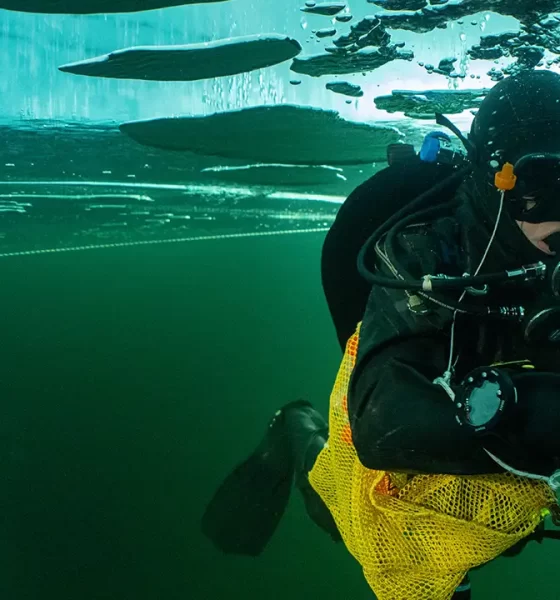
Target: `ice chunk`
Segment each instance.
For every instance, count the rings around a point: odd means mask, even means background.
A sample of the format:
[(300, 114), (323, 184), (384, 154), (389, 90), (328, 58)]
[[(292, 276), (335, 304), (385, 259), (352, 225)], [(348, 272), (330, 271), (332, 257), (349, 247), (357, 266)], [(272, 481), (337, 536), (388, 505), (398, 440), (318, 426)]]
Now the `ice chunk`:
[(116, 51), (106, 55), (58, 67), (61, 71), (83, 75), (112, 78), (169, 81), (191, 81), (238, 74), (274, 65), (295, 57), (301, 52), (301, 45), (294, 39), (278, 34), (266, 34), (241, 37), (189, 45), (169, 46), (137, 47)]
[(361, 97), (365, 94), (359, 85), (358, 85), (347, 82), (342, 82), (334, 81), (326, 84), (327, 89), (336, 93), (352, 97)]
[(139, 143), (164, 149), (189, 151), (199, 154), (278, 164), (341, 165), (350, 164), (365, 164), (386, 159), (386, 146), (401, 139), (402, 135), (397, 128), (373, 123), (360, 123), (344, 120), (336, 112), (292, 105), (257, 106), (256, 107), (204, 116), (154, 119), (121, 124), (121, 130)]
[(323, 3), (318, 3), (311, 6), (306, 5), (300, 9), (301, 11), (313, 14), (328, 16), (333, 16), (337, 14), (346, 8), (346, 3), (321, 2)]
[(487, 88), (476, 90), (436, 90), (420, 91), (394, 90), (391, 95), (377, 97), (374, 101), (377, 108), (388, 111), (389, 113), (402, 112), (408, 117), (420, 119), (433, 119), (435, 113), (452, 114), (458, 114), (466, 110), (478, 107), (488, 92)]
[(62, 14), (91, 14), (136, 12), (184, 5), (225, 1), (223, 0), (144, 0), (140, 2), (136, 0), (0, 0), (0, 8), (23, 12)]
[(412, 60), (414, 56), (411, 51), (401, 51), (395, 46), (390, 46), (382, 49), (375, 47), (360, 48), (357, 52), (348, 53), (343, 50), (336, 52), (331, 49), (326, 53), (295, 58), (290, 69), (298, 74), (305, 74), (315, 77), (330, 74), (345, 74), (372, 71), (396, 59)]

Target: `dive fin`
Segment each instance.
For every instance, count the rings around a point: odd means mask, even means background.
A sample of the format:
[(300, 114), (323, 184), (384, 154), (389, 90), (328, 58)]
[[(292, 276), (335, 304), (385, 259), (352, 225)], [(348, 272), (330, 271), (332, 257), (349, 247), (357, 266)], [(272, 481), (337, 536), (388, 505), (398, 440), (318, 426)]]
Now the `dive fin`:
[(202, 518), (202, 531), (214, 544), (217, 548), (225, 553), (252, 556), (260, 555), (273, 535), (287, 507), (294, 478), (295, 461), (291, 450), (289, 437), (285, 430), (284, 414), (286, 409), (293, 408), (307, 407), (311, 405), (304, 401), (296, 401), (282, 408), (270, 422), (266, 435), (255, 451), (224, 480), (209, 503)]

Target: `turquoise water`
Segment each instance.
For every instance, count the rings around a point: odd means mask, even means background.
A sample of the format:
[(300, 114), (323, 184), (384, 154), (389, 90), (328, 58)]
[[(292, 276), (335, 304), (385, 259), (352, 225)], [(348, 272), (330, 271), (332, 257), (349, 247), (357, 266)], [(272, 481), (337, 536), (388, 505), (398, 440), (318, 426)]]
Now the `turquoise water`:
[[(467, 51), (485, 35), (520, 29), (512, 5), (494, 0), (487, 6), (503, 13), (482, 11), (425, 32), (395, 27), (391, 39), (414, 53), (414, 60), (398, 60), (371, 71), (319, 77), (296, 75), (287, 62), (239, 75), (184, 83), (82, 77), (59, 72), (58, 67), (133, 46), (188, 44), (263, 33), (285, 34), (299, 42), (306, 57), (333, 43), (316, 32), (333, 24), (342, 36), (358, 21), (380, 10), (381, 3), (351, 0), (343, 14), (355, 17), (349, 24), (302, 12), (300, 1), (234, 0), (220, 3), (114, 15), (49, 15), (0, 11), (0, 267), (1, 294), (0, 381), (2, 396), (0, 423), (0, 598), (10, 600), (216, 600), (225, 598), (369, 600), (373, 595), (353, 558), (310, 523), (296, 494), (267, 552), (257, 560), (221, 556), (199, 532), (199, 519), (217, 484), (258, 442), (271, 415), (285, 403), (303, 396), (325, 413), (341, 354), (320, 285), (320, 253), (324, 237), (347, 193), (386, 164), (368, 161), (316, 169), (223, 170), (259, 163), (259, 149), (250, 134), (255, 123), (247, 120), (247, 134), (215, 144), (213, 156), (141, 146), (121, 133), (118, 126), (127, 121), (174, 116), (199, 116), (263, 105), (289, 104), (334, 110), (347, 119), (396, 127), (402, 140), (418, 145), (435, 122), (380, 109), (373, 100), (397, 90), (418, 92), (415, 116), (425, 117), (426, 91), (489, 87), (512, 57), (486, 61), (472, 59)], [(559, 599), (557, 570), (560, 543), (533, 544), (517, 559), (498, 559), (472, 575), (475, 600)], [(297, 162), (307, 123), (289, 123), (269, 142), (283, 147), (285, 163)], [(332, 93), (325, 85), (332, 80), (360, 86), (365, 95), (351, 98)], [(352, 143), (339, 130), (331, 130), (331, 145), (341, 158)], [(435, 73), (425, 65), (456, 57), (457, 73)], [(465, 130), (473, 118), (469, 102), (452, 117)], [(228, 146), (227, 158), (219, 154), (220, 144)], [(231, 157), (236, 142), (243, 152)]]

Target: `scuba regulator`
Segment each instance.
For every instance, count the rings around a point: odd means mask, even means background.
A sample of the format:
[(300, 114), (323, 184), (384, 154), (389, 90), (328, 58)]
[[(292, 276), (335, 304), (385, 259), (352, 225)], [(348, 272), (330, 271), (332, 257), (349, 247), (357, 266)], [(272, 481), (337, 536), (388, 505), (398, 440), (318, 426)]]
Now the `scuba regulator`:
[[(426, 137), (419, 156), (422, 161), (450, 165), (455, 169), (451, 175), (404, 207), (374, 232), (363, 246), (358, 257), (358, 269), (363, 278), (371, 284), (396, 289), (402, 289), (447, 307), (455, 312), (510, 320), (521, 324), (526, 342), (560, 344), (560, 233), (551, 235), (547, 240), (555, 256), (543, 256), (542, 260), (513, 269), (479, 275), (480, 266), (476, 273), (455, 277), (438, 274), (426, 274), (419, 280), (406, 279), (398, 268), (394, 278), (381, 276), (368, 269), (365, 260), (368, 253), (385, 236), (389, 253), (395, 242), (397, 234), (413, 223), (426, 219), (442, 209), (442, 205), (424, 208), (431, 198), (445, 189), (462, 181), (473, 170), (466, 156), (452, 149), (449, 137), (442, 132), (434, 132)], [(516, 220), (536, 223), (560, 219), (560, 208), (557, 215), (551, 214), (549, 205), (546, 201), (552, 194), (560, 193), (560, 154), (532, 154), (521, 157), (514, 165), (507, 163), (494, 175), (494, 185), (501, 197), (501, 205), (496, 224), (497, 228), (504, 202), (508, 202), (508, 210)], [(455, 291), (478, 296), (486, 295), (491, 286), (500, 286), (513, 284), (534, 285), (539, 300), (532, 306), (483, 306), (459, 301), (455, 302), (448, 297), (436, 297), (437, 292)], [(438, 122), (448, 124), (447, 119), (439, 114)], [(469, 142), (456, 130), (468, 149)], [(494, 234), (489, 242), (487, 252), (493, 242)]]

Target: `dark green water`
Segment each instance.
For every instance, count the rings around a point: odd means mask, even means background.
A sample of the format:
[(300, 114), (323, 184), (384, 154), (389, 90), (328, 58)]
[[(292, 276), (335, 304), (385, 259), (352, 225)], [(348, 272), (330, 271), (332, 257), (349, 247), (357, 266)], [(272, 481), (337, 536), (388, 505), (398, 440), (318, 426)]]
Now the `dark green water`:
[[(325, 412), (340, 355), (320, 286), (319, 261), (323, 233), (272, 238), (206, 242), (5, 259), (0, 264), (2, 276), (2, 328), (0, 367), (2, 410), (0, 425), (1, 494), (0, 598), (12, 600), (218, 600), (229, 598), (280, 600), (307, 598), (365, 600), (373, 597), (354, 560), (307, 521), (300, 498), (294, 497), (289, 511), (268, 551), (258, 560), (221, 557), (199, 533), (199, 516), (218, 481), (256, 444), (271, 413), (286, 401), (305, 396)], [(474, 576), (475, 599), (560, 598), (555, 582), (560, 548), (548, 543), (532, 547), (519, 559), (500, 559)]]

